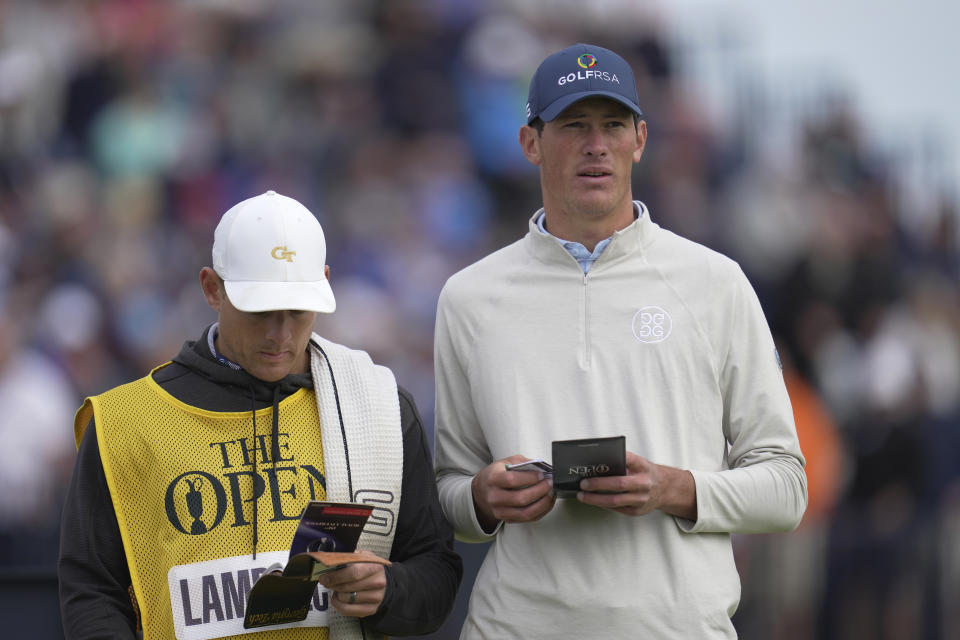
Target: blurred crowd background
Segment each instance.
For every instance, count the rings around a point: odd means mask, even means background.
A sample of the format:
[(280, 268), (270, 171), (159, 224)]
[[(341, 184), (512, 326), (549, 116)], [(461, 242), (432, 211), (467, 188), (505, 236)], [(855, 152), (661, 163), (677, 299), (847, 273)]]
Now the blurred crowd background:
[[(735, 621), (742, 639), (960, 639), (960, 331), (958, 202), (956, 185), (910, 198), (896, 158), (865, 133), (860, 114), (842, 92), (809, 80), (786, 101), (736, 67), (726, 70), (744, 88), (728, 118), (711, 115), (684, 67), (685, 51), (651, 3), (512, 0), (0, 0), (0, 583), (5, 597), (39, 585), (35, 614), (56, 620), (55, 575), (60, 509), (74, 454), (72, 418), (83, 397), (144, 375), (215, 319), (200, 293), (197, 274), (209, 261), (214, 226), (224, 211), (240, 200), (270, 189), (298, 198), (316, 214), (326, 231), (338, 312), (317, 322), (321, 334), (368, 351), (414, 393), (431, 434), (433, 419), (432, 333), (437, 295), (451, 273), (523, 234), (540, 198), (536, 169), (525, 162), (516, 143), (530, 74), (544, 55), (580, 40), (614, 49), (632, 62), (649, 128), (648, 147), (635, 173), (634, 192), (659, 224), (739, 260), (756, 288), (777, 339), (808, 465), (810, 506), (798, 532), (734, 538), (744, 591)], [(484, 548), (457, 544), (468, 564), (465, 593)], [(438, 638), (456, 638), (466, 593), (457, 610)]]

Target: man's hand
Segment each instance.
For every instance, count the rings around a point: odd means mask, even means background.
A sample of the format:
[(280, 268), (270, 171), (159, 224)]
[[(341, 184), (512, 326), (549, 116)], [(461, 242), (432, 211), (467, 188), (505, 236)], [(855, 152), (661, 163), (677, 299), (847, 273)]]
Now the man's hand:
[(636, 516), (644, 515), (658, 509), (669, 514), (695, 521), (697, 516), (696, 490), (693, 475), (688, 471), (656, 464), (634, 453), (627, 451), (626, 456), (627, 475), (589, 478), (581, 481), (577, 499), (584, 503), (613, 510), (627, 515)]
[(553, 508), (556, 499), (552, 489), (552, 480), (541, 472), (527, 471), (508, 471), (505, 464), (522, 462), (530, 459), (520, 455), (514, 455), (507, 458), (495, 461), (480, 471), (472, 480), (472, 490), (475, 509), (479, 521), (484, 530), (489, 533), (493, 532), (499, 521), (510, 522), (529, 522), (539, 520)]
[(318, 582), (331, 591), (331, 601), (336, 611), (346, 616), (360, 618), (370, 616), (376, 612), (385, 597), (386, 581), (384, 565), (360, 562), (351, 564), (341, 569), (321, 575)]

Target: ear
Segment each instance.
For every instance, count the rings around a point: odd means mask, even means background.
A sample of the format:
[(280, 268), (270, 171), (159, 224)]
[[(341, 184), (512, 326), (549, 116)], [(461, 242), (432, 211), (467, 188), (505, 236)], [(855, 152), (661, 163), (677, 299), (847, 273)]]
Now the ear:
[(637, 145), (633, 155), (633, 163), (639, 163), (639, 162), (644, 150), (647, 137), (647, 127), (645, 121), (640, 120), (637, 127)]
[(324, 275), (327, 281), (330, 281), (330, 273), (331, 273), (329, 265), (324, 265)]
[(535, 166), (539, 166), (542, 162), (542, 155), (540, 145), (540, 135), (535, 128), (525, 125), (520, 128), (518, 137), (522, 152), (528, 161)]
[(199, 276), (201, 286), (204, 296), (211, 308), (219, 312), (223, 303), (225, 297), (225, 293), (222, 281), (213, 269), (209, 267), (205, 267), (201, 269)]

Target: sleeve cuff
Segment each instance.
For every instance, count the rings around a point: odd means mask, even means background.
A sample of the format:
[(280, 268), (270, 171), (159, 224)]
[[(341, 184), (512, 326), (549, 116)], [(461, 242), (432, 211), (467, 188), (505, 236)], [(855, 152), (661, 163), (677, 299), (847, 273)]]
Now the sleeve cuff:
[(439, 480), (441, 499), (445, 514), (454, 526), (457, 539), (465, 542), (478, 543), (487, 542), (496, 537), (503, 524), (501, 520), (490, 534), (482, 529), (477, 516), (473, 501), (471, 485), (473, 476), (447, 476)]

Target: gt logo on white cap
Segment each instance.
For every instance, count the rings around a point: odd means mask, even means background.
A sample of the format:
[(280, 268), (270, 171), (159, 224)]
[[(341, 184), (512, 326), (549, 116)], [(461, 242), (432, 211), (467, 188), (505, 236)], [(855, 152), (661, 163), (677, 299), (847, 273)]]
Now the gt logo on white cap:
[(286, 246), (278, 246), (273, 248), (271, 252), (271, 256), (275, 259), (280, 260), (285, 260), (288, 262), (293, 262), (293, 258), (296, 254), (296, 251), (289, 251)]
[(325, 272), (326, 244), (322, 228), (318, 220), (304, 205), (292, 198), (271, 191), (237, 203), (223, 215), (215, 230), (212, 252), (213, 268), (223, 280), (227, 295), (236, 309), (247, 312), (283, 310), (301, 310), (325, 313), (335, 311), (336, 303)]

